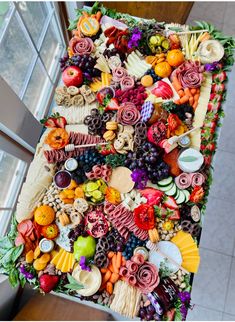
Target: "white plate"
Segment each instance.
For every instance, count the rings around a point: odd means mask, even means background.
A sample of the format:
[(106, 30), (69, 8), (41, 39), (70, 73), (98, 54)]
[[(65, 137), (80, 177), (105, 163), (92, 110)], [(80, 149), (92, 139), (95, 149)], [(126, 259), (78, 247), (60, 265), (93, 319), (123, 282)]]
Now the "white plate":
[[(158, 246), (160, 251), (161, 251), (170, 257), (176, 262), (180, 265), (181, 265), (182, 261), (182, 257), (179, 248), (173, 243), (169, 241), (161, 241), (157, 244)], [(149, 256), (149, 262), (150, 262), (157, 266), (158, 269), (160, 269), (160, 264), (163, 263), (168, 269), (174, 273), (178, 271), (180, 269), (179, 268), (157, 252), (155, 251), (150, 251)]]

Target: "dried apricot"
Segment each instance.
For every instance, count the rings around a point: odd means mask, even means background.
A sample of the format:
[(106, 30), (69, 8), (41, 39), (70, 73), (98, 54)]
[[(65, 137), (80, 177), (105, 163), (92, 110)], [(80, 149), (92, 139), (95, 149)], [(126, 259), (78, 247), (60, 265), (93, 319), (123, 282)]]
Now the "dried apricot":
[(40, 263), (45, 264), (43, 263), (48, 263), (50, 261), (51, 257), (49, 253), (46, 253), (44, 254), (38, 259)]
[(41, 271), (41, 270), (45, 269), (45, 268), (47, 265), (47, 263), (42, 263), (41, 264), (40, 259), (36, 259), (33, 264), (33, 266), (37, 271)]
[(29, 250), (31, 251), (27, 252), (26, 257), (26, 262), (30, 264), (33, 262), (34, 258), (34, 254), (33, 250)]
[(34, 257), (32, 258), (37, 259), (38, 258), (41, 252), (40, 248), (39, 247), (38, 245), (34, 251)]

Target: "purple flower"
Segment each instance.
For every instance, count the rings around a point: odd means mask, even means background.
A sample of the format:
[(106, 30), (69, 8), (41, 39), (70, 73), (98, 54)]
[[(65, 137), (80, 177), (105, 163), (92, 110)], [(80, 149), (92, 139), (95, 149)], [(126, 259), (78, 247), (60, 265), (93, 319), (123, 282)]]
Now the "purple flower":
[(136, 184), (136, 188), (139, 189), (143, 189), (145, 188), (147, 184), (148, 178), (146, 171), (142, 169), (136, 169), (134, 170), (133, 170), (131, 175), (132, 179)]
[(86, 265), (86, 257), (85, 256), (81, 256), (80, 258), (80, 262), (79, 263), (82, 270), (85, 270), (90, 272), (91, 270), (91, 268), (90, 267)]
[(211, 72), (215, 70), (217, 67), (218, 62), (214, 62), (210, 64), (206, 64), (204, 65), (205, 71)]
[(185, 320), (187, 315), (187, 311), (188, 311), (185, 305), (183, 304), (180, 308), (181, 316), (182, 314), (182, 320)]
[(25, 266), (23, 265), (21, 265), (19, 269), (21, 274), (27, 279), (33, 279), (34, 277), (34, 275), (26, 270)]
[(138, 47), (138, 43), (142, 36), (142, 32), (137, 28), (134, 28), (132, 32), (132, 35), (128, 42), (128, 48)]

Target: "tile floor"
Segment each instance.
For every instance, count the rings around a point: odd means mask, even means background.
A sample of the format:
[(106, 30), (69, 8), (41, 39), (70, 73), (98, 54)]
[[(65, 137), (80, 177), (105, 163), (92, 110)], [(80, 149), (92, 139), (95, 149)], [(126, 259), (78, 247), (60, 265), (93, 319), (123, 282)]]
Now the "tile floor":
[[(198, 274), (195, 275), (192, 293), (192, 301), (195, 305), (194, 309), (188, 313), (187, 321), (212, 321), (225, 320), (230, 321), (235, 320), (235, 225), (234, 205), (233, 201), (235, 197), (235, 140), (232, 139), (234, 134), (235, 104), (235, 98), (233, 92), (235, 81), (235, 66), (229, 76), (227, 99), (223, 106), (225, 111), (225, 116), (219, 136), (218, 149), (214, 159), (214, 168), (213, 181), (207, 206), (200, 245), (201, 259), (201, 263)], [(235, 22), (234, 18), (235, 10), (235, 2), (196, 2), (193, 6), (187, 21), (190, 25), (195, 20), (204, 20), (214, 24), (227, 35), (235, 36)]]

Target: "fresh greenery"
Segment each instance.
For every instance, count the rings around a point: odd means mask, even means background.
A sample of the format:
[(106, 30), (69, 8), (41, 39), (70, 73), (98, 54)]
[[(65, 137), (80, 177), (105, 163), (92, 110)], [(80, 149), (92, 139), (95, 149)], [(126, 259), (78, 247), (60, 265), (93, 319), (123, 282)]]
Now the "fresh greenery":
[(163, 262), (160, 263), (159, 274), (161, 279), (162, 278), (167, 277), (171, 275), (173, 273), (172, 269), (171, 271), (167, 265), (168, 261), (169, 260), (165, 258)]
[(17, 222), (15, 218), (16, 217), (13, 217), (9, 234), (6, 236), (0, 239), (0, 273), (6, 274), (9, 275), (9, 280), (12, 287), (14, 287), (18, 285), (20, 280), (19, 277), (19, 272), (16, 266), (17, 259), (19, 258), (23, 251), (24, 246), (22, 245), (21, 245), (17, 247), (14, 243), (17, 233)]
[(69, 283), (64, 285), (64, 288), (66, 288), (73, 291), (76, 291), (84, 288), (84, 286), (83, 285), (78, 283), (75, 278), (71, 277), (73, 276), (68, 273), (67, 276)]
[(105, 163), (109, 165), (113, 168), (115, 168), (119, 166), (123, 166), (124, 164), (125, 159), (126, 159), (125, 155), (117, 154), (110, 154), (105, 157)]

